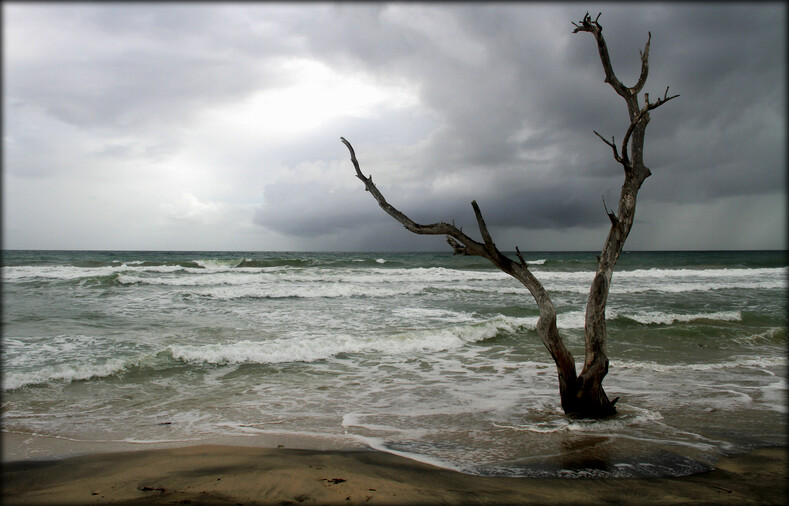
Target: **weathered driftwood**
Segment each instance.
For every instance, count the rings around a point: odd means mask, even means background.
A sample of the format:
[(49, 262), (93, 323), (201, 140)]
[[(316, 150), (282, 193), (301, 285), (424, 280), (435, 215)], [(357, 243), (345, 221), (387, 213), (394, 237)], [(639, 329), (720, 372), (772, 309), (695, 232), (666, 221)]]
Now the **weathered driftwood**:
[(555, 308), (546, 290), (529, 269), (517, 245), (516, 250), (517, 262), (505, 256), (495, 245), (476, 201), (471, 202), (483, 242), (474, 240), (452, 224), (442, 222), (424, 225), (417, 223), (387, 202), (370, 177), (363, 175), (352, 145), (344, 138), (340, 138), (349, 151), (356, 174), (383, 210), (413, 233), (428, 235), (444, 235), (456, 254), (473, 255), (487, 258), (498, 268), (521, 282), (533, 296), (540, 313), (536, 331), (557, 366), (561, 404), (565, 413), (573, 417), (599, 418), (614, 415), (617, 398), (610, 401), (603, 389), (602, 382), (608, 371), (609, 362), (606, 353), (606, 338), (605, 310), (613, 270), (633, 224), (638, 190), (651, 171), (643, 164), (643, 147), (646, 127), (649, 121), (649, 112), (677, 96), (668, 96), (668, 87), (664, 96), (654, 103), (650, 103), (648, 94), (644, 94), (644, 106), (639, 105), (637, 94), (642, 90), (648, 76), (648, 60), (651, 32), (641, 56), (642, 66), (638, 82), (630, 89), (622, 84), (613, 71), (598, 17), (593, 21), (587, 12), (582, 21), (572, 24), (576, 27), (573, 33), (588, 32), (594, 34), (605, 75), (605, 80), (626, 101), (630, 119), (620, 151), (613, 138), (610, 142), (595, 131), (596, 135), (612, 148), (614, 158), (624, 169), (625, 177), (616, 214), (606, 209), (611, 225), (605, 244), (599, 257), (597, 269), (588, 297), (585, 321), (585, 359), (581, 373), (577, 374), (573, 356), (566, 347), (557, 329)]

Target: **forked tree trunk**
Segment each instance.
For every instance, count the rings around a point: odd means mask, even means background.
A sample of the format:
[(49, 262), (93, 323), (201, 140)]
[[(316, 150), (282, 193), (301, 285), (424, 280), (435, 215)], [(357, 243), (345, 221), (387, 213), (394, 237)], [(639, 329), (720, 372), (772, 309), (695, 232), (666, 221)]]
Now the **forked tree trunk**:
[(590, 289), (585, 318), (585, 359), (581, 373), (577, 376), (574, 357), (566, 347), (558, 331), (554, 306), (546, 290), (529, 269), (520, 251), (516, 246), (517, 262), (502, 254), (494, 244), (476, 201), (472, 202), (482, 242), (472, 239), (455, 226), (442, 222), (426, 225), (418, 224), (388, 203), (369, 177), (363, 175), (352, 146), (346, 139), (340, 138), (348, 149), (357, 175), (382, 209), (414, 234), (444, 235), (456, 254), (476, 255), (489, 259), (496, 267), (520, 281), (530, 292), (540, 311), (536, 332), (554, 360), (558, 374), (561, 405), (567, 416), (588, 418), (603, 418), (614, 414), (616, 399), (609, 401), (602, 385), (609, 366), (606, 350), (607, 337), (605, 311), (613, 270), (633, 224), (638, 190), (651, 171), (643, 164), (643, 146), (645, 130), (649, 120), (649, 111), (676, 97), (668, 97), (668, 87), (663, 97), (653, 104), (649, 102), (648, 93), (644, 95), (645, 106), (639, 106), (637, 95), (643, 87), (648, 73), (648, 56), (651, 34), (641, 55), (642, 63), (641, 74), (635, 86), (627, 88), (616, 78), (611, 65), (601, 26), (587, 14), (573, 32), (585, 31), (592, 33), (595, 37), (607, 82), (626, 100), (631, 123), (625, 134), (620, 154), (614, 140), (608, 141), (595, 132), (613, 151), (614, 159), (624, 167), (625, 177), (616, 214), (607, 210), (611, 226), (599, 259), (595, 276)]

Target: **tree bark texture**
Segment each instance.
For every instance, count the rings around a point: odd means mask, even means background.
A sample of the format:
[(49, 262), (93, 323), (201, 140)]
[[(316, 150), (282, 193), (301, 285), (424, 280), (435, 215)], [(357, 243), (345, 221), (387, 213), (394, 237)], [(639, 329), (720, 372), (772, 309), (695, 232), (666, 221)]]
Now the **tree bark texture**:
[(588, 418), (603, 418), (614, 414), (617, 399), (610, 402), (601, 384), (608, 371), (609, 363), (606, 352), (606, 333), (605, 311), (613, 270), (633, 224), (638, 190), (651, 171), (643, 164), (643, 146), (646, 127), (649, 121), (649, 111), (676, 97), (668, 97), (668, 88), (663, 98), (654, 103), (649, 102), (648, 94), (644, 95), (644, 107), (640, 106), (637, 95), (644, 86), (648, 73), (648, 57), (651, 34), (641, 55), (642, 64), (641, 73), (636, 84), (630, 88), (623, 85), (613, 71), (601, 27), (596, 19), (592, 20), (587, 12), (580, 24), (574, 23), (574, 33), (582, 31), (592, 33), (596, 40), (606, 82), (626, 101), (631, 123), (626, 131), (620, 152), (613, 138), (610, 142), (594, 131), (613, 151), (614, 158), (624, 169), (625, 177), (616, 214), (607, 210), (611, 225), (599, 259), (597, 268), (588, 297), (585, 320), (585, 358), (581, 373), (577, 374), (573, 356), (564, 343), (558, 331), (554, 306), (547, 291), (533, 274), (516, 246), (517, 262), (506, 256), (496, 247), (476, 200), (472, 203), (482, 242), (473, 239), (452, 224), (442, 222), (424, 225), (417, 223), (387, 202), (372, 180), (372, 176), (365, 176), (361, 170), (353, 148), (345, 138), (340, 138), (348, 149), (357, 176), (385, 212), (413, 233), (427, 235), (445, 235), (455, 254), (473, 255), (486, 258), (498, 268), (523, 284), (535, 300), (540, 312), (536, 328), (536, 332), (554, 360), (558, 374), (561, 405), (567, 416)]

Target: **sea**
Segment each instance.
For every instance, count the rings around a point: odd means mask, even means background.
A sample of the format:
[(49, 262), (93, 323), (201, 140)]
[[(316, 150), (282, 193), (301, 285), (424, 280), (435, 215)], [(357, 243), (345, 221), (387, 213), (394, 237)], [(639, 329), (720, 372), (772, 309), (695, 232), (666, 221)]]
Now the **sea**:
[[(561, 411), (555, 365), (535, 332), (538, 310), (527, 289), (480, 258), (438, 253), (199, 252), (86, 251), (8, 251), (2, 253), (2, 436), (54, 438), (59, 441), (132, 444), (141, 449), (164, 444), (196, 444), (222, 439), (240, 442), (300, 437), (323, 441), (327, 447), (368, 447), (470, 474), (490, 476), (587, 477), (680, 476), (709, 469), (719, 457), (787, 443), (787, 251), (623, 252), (613, 276), (607, 310), (609, 371), (604, 383), (609, 398), (620, 397), (617, 415), (603, 420), (570, 419)], [(596, 252), (524, 252), (530, 269), (549, 291), (558, 313), (558, 327), (580, 370), (583, 360), (584, 309), (596, 264)], [(51, 458), (40, 448), (20, 458)]]

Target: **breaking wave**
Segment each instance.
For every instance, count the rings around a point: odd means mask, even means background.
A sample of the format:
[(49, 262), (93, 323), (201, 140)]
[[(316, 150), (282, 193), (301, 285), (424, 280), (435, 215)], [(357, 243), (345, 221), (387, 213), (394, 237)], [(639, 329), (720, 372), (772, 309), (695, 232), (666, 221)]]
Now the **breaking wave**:
[(719, 321), (742, 321), (742, 311), (725, 311), (706, 313), (682, 314), (659, 312), (661, 311), (645, 311), (637, 314), (621, 314), (617, 317), (635, 321), (647, 325), (666, 325), (676, 323), (683, 323), (706, 320)]
[(3, 391), (9, 391), (28, 386), (62, 381), (68, 383), (96, 378), (102, 378), (114, 375), (134, 365), (139, 365), (139, 359), (132, 360), (117, 358), (98, 364), (61, 364), (43, 367), (31, 372), (10, 372), (3, 375)]
[(533, 319), (523, 319), (499, 317), (487, 322), (436, 329), (412, 331), (393, 335), (360, 338), (356, 336), (343, 335), (290, 337), (257, 342), (248, 340), (231, 343), (198, 345), (169, 345), (168, 348), (174, 359), (189, 363), (226, 364), (254, 363), (267, 364), (294, 362), (313, 362), (338, 356), (342, 354), (377, 353), (388, 355), (408, 355), (414, 353), (434, 352), (459, 348), (468, 343), (477, 342), (492, 338), (503, 332), (514, 333), (521, 327), (533, 325)]

